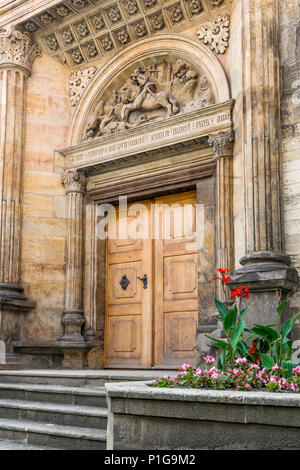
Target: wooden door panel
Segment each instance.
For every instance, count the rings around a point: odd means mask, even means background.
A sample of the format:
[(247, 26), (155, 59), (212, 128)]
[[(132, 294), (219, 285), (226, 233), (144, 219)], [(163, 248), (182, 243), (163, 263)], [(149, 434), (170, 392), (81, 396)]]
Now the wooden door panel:
[[(142, 293), (140, 284), (137, 283), (137, 277), (142, 269), (142, 262), (135, 262), (131, 263), (126, 263), (118, 265), (111, 265), (109, 268), (108, 278), (108, 282), (111, 287), (108, 292), (108, 299), (109, 305), (123, 305), (129, 303), (137, 303), (141, 304), (142, 298)], [(129, 283), (127, 289), (123, 289), (121, 285), (123, 275), (126, 275)]]
[(131, 316), (129, 315), (125, 317), (110, 317), (108, 321), (107, 350), (106, 349), (107, 360), (109, 360), (111, 364), (121, 363), (125, 360), (130, 361), (127, 363), (138, 363), (141, 356), (141, 320), (140, 316)]
[[(152, 334), (152, 250), (151, 239), (136, 239), (128, 237), (128, 239), (108, 239), (107, 245), (106, 306), (105, 347), (106, 366), (119, 366), (129, 365), (150, 366), (152, 361), (152, 346), (151, 342)], [(150, 217), (150, 203), (144, 203), (143, 218), (148, 228)], [(144, 289), (143, 284), (137, 277), (144, 277), (144, 273), (148, 275), (149, 290)], [(121, 282), (124, 275), (128, 284), (122, 288)], [(135, 220), (132, 215), (128, 221)]]
[[(196, 199), (195, 192), (157, 199), (154, 203), (159, 205), (158, 215), (151, 213), (151, 202), (144, 203), (147, 214), (148, 239), (133, 239), (109, 240), (107, 244), (107, 277), (105, 354), (107, 366), (139, 366), (148, 367), (152, 365), (167, 367), (171, 365), (180, 366), (182, 362), (193, 361), (195, 350), (195, 339), (198, 320), (198, 255), (196, 231)], [(180, 212), (185, 204), (189, 207), (190, 219), (187, 224), (180, 216)], [(148, 287), (146, 290), (138, 277), (143, 277), (145, 273), (148, 277)], [(120, 281), (125, 274), (129, 282), (127, 288), (123, 290)], [(165, 239), (164, 224), (167, 219), (169, 233)], [(173, 212), (166, 213), (166, 204), (173, 205)], [(151, 240), (150, 233), (159, 234), (159, 239)], [(154, 274), (155, 286), (152, 281), (152, 263), (155, 269)], [(152, 299), (156, 307), (152, 310)], [(132, 215), (129, 221), (135, 221)]]
[(186, 255), (166, 257), (164, 259), (164, 273), (165, 277), (164, 284), (164, 300), (172, 300), (195, 297), (197, 296), (198, 286), (197, 287), (198, 268), (197, 257), (196, 253), (191, 255)]
[(170, 312), (164, 314), (164, 326), (165, 348), (165, 354), (169, 360), (176, 360), (178, 365), (178, 360), (186, 361), (194, 359), (195, 347), (195, 337), (197, 325), (197, 312), (192, 311), (190, 312)]
[[(167, 366), (173, 365), (180, 366), (180, 362), (192, 361), (195, 353), (196, 332), (198, 317), (198, 260), (197, 237), (197, 219), (196, 196), (194, 192), (158, 199), (157, 203), (163, 205), (160, 214), (160, 238), (155, 241), (155, 278), (156, 282), (155, 299), (155, 359), (156, 365)], [(167, 232), (164, 225), (170, 226), (170, 237), (164, 238)], [(170, 210), (167, 205), (174, 207), (170, 217)], [(185, 221), (187, 214), (189, 220)]]

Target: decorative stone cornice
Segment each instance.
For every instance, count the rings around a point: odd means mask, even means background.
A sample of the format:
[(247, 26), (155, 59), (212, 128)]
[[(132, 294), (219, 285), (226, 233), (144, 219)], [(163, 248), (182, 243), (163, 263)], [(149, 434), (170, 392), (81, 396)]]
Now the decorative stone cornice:
[(66, 194), (73, 193), (73, 192), (78, 193), (84, 193), (86, 188), (86, 183), (87, 183), (85, 174), (83, 171), (75, 170), (72, 170), (64, 172), (63, 179), (63, 183), (65, 187), (66, 191)]
[(28, 35), (26, 35), (15, 29), (15, 26), (10, 26), (8, 30), (0, 29), (0, 66), (8, 66), (10, 65), (22, 67), (30, 74), (33, 61), (34, 63), (35, 58), (41, 56), (41, 49), (35, 44), (31, 40)]
[(80, 70), (71, 74), (69, 80), (70, 90), (69, 92), (71, 104), (72, 106), (76, 106), (87, 85), (94, 75), (97, 69), (96, 67), (92, 66), (93, 67), (88, 67), (83, 70)]
[(211, 49), (215, 51), (218, 54), (224, 54), (229, 46), (230, 28), (230, 18), (229, 14), (224, 16), (220, 16), (213, 22), (209, 22), (204, 26), (197, 30), (198, 38), (204, 42), (204, 44), (210, 45)]
[(215, 159), (218, 159), (224, 157), (231, 156), (233, 155), (233, 151), (234, 133), (232, 132), (228, 132), (224, 133), (221, 133), (210, 137), (208, 141), (209, 145), (213, 147), (214, 151), (214, 155)]

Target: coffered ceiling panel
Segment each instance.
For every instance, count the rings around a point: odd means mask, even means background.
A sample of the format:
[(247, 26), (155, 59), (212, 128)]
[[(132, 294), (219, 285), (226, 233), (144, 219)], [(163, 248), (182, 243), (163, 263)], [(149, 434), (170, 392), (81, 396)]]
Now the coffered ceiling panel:
[(178, 31), (186, 29), (191, 25), (204, 23), (219, 15), (226, 13), (230, 8), (230, 0), (105, 0), (64, 0), (64, 1), (38, 14), (18, 25), (22, 31), (31, 33), (44, 50), (50, 55), (56, 57), (63, 63), (73, 68), (94, 62), (102, 57), (111, 55), (130, 44), (153, 34), (173, 30)]

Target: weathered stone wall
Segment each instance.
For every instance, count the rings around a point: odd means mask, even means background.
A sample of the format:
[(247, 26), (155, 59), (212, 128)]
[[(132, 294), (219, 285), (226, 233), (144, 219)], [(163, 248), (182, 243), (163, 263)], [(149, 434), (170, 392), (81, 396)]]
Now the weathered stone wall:
[(62, 181), (60, 162), (55, 156), (55, 150), (64, 147), (70, 114), (70, 104), (68, 96), (68, 83), (69, 71), (54, 60), (44, 54), (34, 64), (31, 76), (28, 80), (26, 102), (26, 119), (23, 166), (23, 213), (21, 267), (22, 283), (29, 298), (37, 303), (36, 309), (27, 316), (23, 324), (23, 338), (39, 340), (56, 339), (61, 335), (61, 314), (64, 304), (65, 278), (66, 211), (66, 200), (65, 191)]
[[(300, 28), (300, 5), (298, 0), (285, 0), (280, 2), (280, 47), (282, 74), (281, 122), (282, 136), (283, 203), (284, 227), (286, 252), (292, 259), (294, 265), (299, 271), (300, 265), (300, 162), (299, 156), (300, 136)], [(298, 310), (300, 306), (300, 289), (292, 300), (292, 305)], [(300, 325), (298, 328), (298, 337), (300, 337)]]
[(299, 450), (299, 427), (300, 397), (294, 393), (292, 400), (289, 394), (279, 394), (263, 392), (248, 392), (181, 389), (160, 389), (149, 386), (144, 382), (105, 384), (109, 403), (107, 449), (112, 450), (171, 450), (288, 450)]

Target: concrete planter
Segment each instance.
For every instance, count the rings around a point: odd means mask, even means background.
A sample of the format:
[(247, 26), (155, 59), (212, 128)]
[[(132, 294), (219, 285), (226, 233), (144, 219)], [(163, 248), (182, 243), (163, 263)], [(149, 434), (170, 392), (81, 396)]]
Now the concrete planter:
[(276, 394), (264, 392), (246, 392), (176, 389), (160, 389), (149, 386), (149, 382), (135, 382), (131, 383), (106, 384), (109, 411), (108, 424), (108, 449), (113, 450), (160, 450), (231, 449), (235, 450), (244, 449), (256, 450), (261, 449), (300, 449), (300, 394)]

